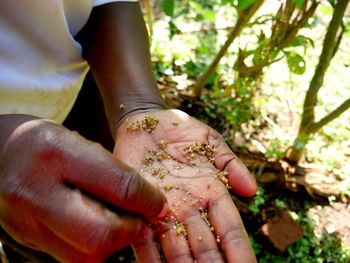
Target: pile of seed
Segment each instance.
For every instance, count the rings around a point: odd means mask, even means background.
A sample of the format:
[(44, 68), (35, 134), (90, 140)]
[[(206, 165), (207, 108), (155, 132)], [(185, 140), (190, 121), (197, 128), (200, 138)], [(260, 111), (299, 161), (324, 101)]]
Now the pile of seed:
[(158, 150), (150, 149), (151, 150), (147, 150), (146, 154), (143, 160), (143, 163), (146, 165), (150, 165), (154, 163), (156, 161), (160, 161), (165, 160), (170, 158), (170, 157), (166, 152), (162, 150)]
[(174, 225), (174, 228), (176, 232), (178, 235), (182, 235), (186, 237), (187, 237), (187, 232), (185, 226), (183, 222), (178, 222), (177, 220)]
[(158, 118), (152, 115), (147, 115), (140, 121), (133, 122), (128, 124), (127, 129), (129, 131), (135, 131), (144, 130), (144, 131), (149, 133), (153, 132), (157, 125), (159, 121)]
[(187, 160), (191, 162), (193, 165), (195, 158), (196, 154), (202, 157), (206, 157), (209, 161), (209, 162), (214, 163), (215, 159), (213, 156), (215, 151), (215, 148), (206, 143), (195, 142), (190, 146), (184, 149), (185, 156)]
[(223, 171), (217, 170), (214, 176), (214, 177), (220, 181), (225, 185), (227, 189), (228, 189), (232, 188), (230, 187), (228, 179), (227, 180), (228, 173), (227, 171)]

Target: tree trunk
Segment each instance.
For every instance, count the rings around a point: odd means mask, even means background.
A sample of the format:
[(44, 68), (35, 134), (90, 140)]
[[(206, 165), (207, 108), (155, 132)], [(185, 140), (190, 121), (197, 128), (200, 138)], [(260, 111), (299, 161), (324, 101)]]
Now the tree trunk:
[(315, 107), (317, 103), (317, 97), (319, 89), (322, 87), (325, 74), (335, 53), (343, 33), (338, 34), (346, 8), (350, 0), (338, 0), (334, 8), (334, 11), (332, 19), (328, 27), (326, 35), (323, 44), (323, 48), (313, 77), (310, 83), (309, 88), (305, 97), (301, 122), (298, 134), (291, 151), (287, 156), (288, 161), (295, 164), (299, 162), (302, 156), (305, 147), (311, 135), (330, 121), (337, 117), (349, 107), (350, 102), (346, 101), (334, 111), (325, 117), (320, 122), (315, 122)]

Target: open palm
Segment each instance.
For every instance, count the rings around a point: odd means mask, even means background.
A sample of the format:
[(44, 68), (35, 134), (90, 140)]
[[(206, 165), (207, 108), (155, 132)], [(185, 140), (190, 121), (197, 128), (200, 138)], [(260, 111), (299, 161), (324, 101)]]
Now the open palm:
[[(245, 167), (229, 149), (219, 134), (208, 126), (178, 110), (157, 111), (150, 115), (138, 114), (125, 121), (118, 131), (114, 155), (141, 172), (147, 180), (163, 189), (167, 198), (169, 207), (168, 215), (163, 219), (153, 224), (167, 262), (212, 262), (256, 262), (238, 212), (235, 207), (226, 188), (230, 188), (236, 193), (245, 196), (253, 195), (256, 190), (256, 184)], [(142, 238), (133, 244), (138, 260), (142, 262), (155, 262), (160, 260), (153, 233), (148, 226), (145, 226)]]

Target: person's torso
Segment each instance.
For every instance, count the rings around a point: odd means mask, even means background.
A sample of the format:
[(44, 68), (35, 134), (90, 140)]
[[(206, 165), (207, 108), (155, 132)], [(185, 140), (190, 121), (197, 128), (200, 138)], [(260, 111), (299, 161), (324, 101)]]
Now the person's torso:
[(0, 114), (23, 113), (56, 120), (62, 122), (70, 110), (76, 98), (88, 69), (86, 61), (82, 58), (80, 45), (73, 38), (87, 21), (94, 4), (94, 0), (0, 0)]

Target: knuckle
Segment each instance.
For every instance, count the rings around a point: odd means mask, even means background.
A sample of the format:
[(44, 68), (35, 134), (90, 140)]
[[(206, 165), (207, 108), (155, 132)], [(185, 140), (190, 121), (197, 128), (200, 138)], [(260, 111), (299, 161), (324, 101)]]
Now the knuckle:
[(200, 262), (208, 262), (212, 263), (217, 262), (222, 262), (222, 257), (220, 253), (216, 248), (211, 248), (213, 249), (210, 249), (203, 251), (198, 255), (197, 260)]
[(214, 148), (218, 148), (223, 142), (224, 141), (221, 135), (215, 130), (211, 128), (210, 127), (208, 133), (207, 137), (208, 143), (214, 147)]
[(185, 252), (174, 256), (170, 259), (169, 260), (168, 262), (171, 263), (180, 263), (193, 262), (192, 255), (189, 253)]
[(241, 242), (245, 239), (245, 231), (243, 227), (237, 227), (232, 229), (231, 229), (223, 234), (222, 239), (222, 240), (224, 243), (233, 244)]
[(126, 171), (125, 173), (124, 171), (121, 177), (117, 188), (115, 193), (117, 197), (123, 201), (129, 200), (134, 198), (135, 193), (138, 193), (138, 190), (141, 190), (140, 180), (139, 179), (134, 172), (130, 171)]

